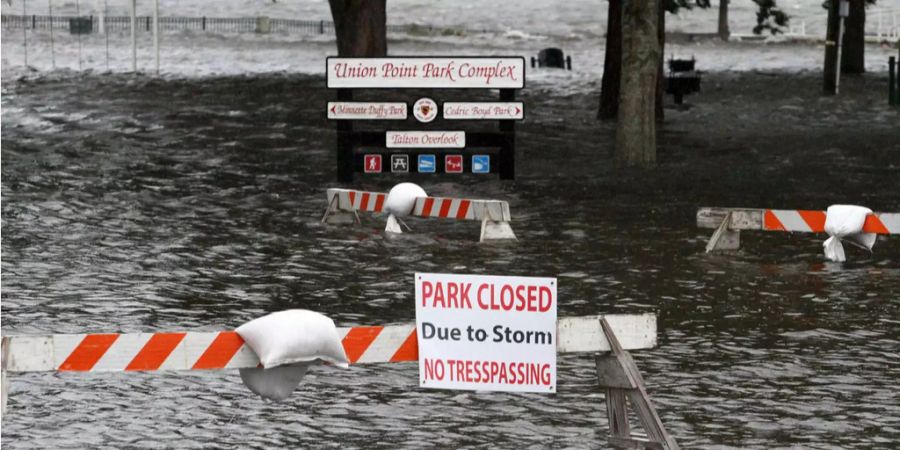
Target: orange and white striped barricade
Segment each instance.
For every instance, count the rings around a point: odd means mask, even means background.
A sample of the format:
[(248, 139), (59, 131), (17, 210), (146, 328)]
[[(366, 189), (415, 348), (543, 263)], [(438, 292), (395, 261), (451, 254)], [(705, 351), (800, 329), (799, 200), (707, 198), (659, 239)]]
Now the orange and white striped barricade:
[[(259, 367), (261, 363), (257, 356), (235, 331), (204, 332), (115, 333), (6, 336), (2, 338), (2, 410), (5, 415), (8, 391), (8, 373), (45, 372), (113, 372), (203, 370), (222, 370)], [(673, 450), (679, 447), (665, 430), (648, 396), (639, 372), (627, 351), (654, 348), (657, 344), (657, 315), (649, 314), (602, 315), (562, 318), (557, 321), (557, 353), (598, 353), (596, 365), (600, 387), (605, 390), (610, 427), (610, 442), (616, 445), (632, 444)], [(415, 324), (383, 326), (361, 326), (337, 329), (350, 364), (410, 362), (418, 361), (418, 345)], [(631, 435), (625, 398), (635, 405), (637, 418), (647, 432), (646, 436)]]
[[(111, 333), (39, 335), (15, 335), (2, 337), (2, 368), (4, 373), (56, 371), (61, 372), (115, 372), (177, 370), (220, 370), (259, 367), (260, 360), (235, 331), (197, 332)], [(557, 348), (559, 353), (610, 351), (610, 345), (600, 325), (600, 319), (605, 318), (611, 325), (624, 349), (648, 349), (656, 346), (656, 316), (651, 314), (571, 317), (558, 319)], [(361, 326), (337, 329), (350, 364), (406, 362), (418, 360), (417, 332), (414, 324), (381, 326)]]
[[(740, 230), (780, 231), (814, 233), (823, 233), (826, 219), (826, 211), (816, 210), (789, 210), (703, 207), (697, 211), (697, 227), (716, 229), (705, 248), (707, 253), (716, 250), (737, 250), (740, 246)], [(900, 213), (874, 213), (867, 216), (862, 232), (881, 234), (900, 234)]]
[[(426, 218), (440, 218), (456, 220), (470, 220), (482, 222), (480, 242), (494, 240), (517, 239), (509, 223), (511, 218), (508, 202), (500, 200), (488, 200), (433, 197), (417, 198), (411, 215)], [(359, 222), (358, 211), (381, 213), (387, 197), (387, 193), (373, 192), (346, 189), (330, 188), (327, 192), (328, 207), (322, 220), (323, 223), (344, 223)], [(400, 227), (391, 215), (386, 228), (386, 232), (401, 233)]]

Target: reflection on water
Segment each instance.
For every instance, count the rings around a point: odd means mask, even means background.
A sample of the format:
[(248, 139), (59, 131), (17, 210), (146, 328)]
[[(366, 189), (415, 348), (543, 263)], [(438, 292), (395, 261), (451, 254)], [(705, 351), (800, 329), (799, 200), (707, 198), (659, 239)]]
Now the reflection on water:
[[(419, 271), (559, 276), (560, 316), (613, 312), (657, 312), (660, 316), (660, 348), (635, 354), (666, 425), (685, 448), (803, 446), (890, 449), (900, 438), (900, 301), (900, 243), (881, 239), (872, 256), (850, 249), (848, 264), (822, 263), (821, 236), (745, 233), (742, 251), (730, 256), (703, 255), (708, 230), (697, 230), (692, 219), (697, 206), (823, 207), (833, 200), (826, 189), (803, 188), (828, 174), (829, 165), (796, 165), (818, 149), (786, 156), (781, 149), (729, 150), (703, 132), (704, 106), (689, 113), (671, 113), (664, 132), (663, 171), (624, 174), (610, 169), (611, 125), (593, 122), (594, 95), (552, 96), (537, 85), (522, 93), (530, 115), (520, 127), (520, 178), (514, 184), (472, 177), (459, 184), (420, 178), (429, 194), (509, 199), (517, 245), (478, 246), (478, 224), (408, 220), (418, 235), (390, 241), (382, 236), (383, 218), (366, 217), (358, 228), (320, 226), (325, 187), (334, 186), (334, 133), (322, 110), (330, 97), (321, 79), (273, 76), (184, 81), (90, 76), (4, 84), (2, 145), (3, 334), (204, 329), (226, 329), (275, 310), (306, 307), (329, 314), (339, 325), (396, 323), (414, 320), (412, 273)], [(579, 447), (602, 445), (607, 435), (602, 395), (596, 388), (591, 355), (561, 355), (559, 393), (554, 396), (419, 390), (415, 364), (358, 366), (348, 371), (319, 368), (286, 404), (270, 404), (255, 398), (241, 385), (237, 372), (184, 374), (30, 374), (14, 377), (9, 416), (4, 418), (4, 445), (10, 448), (155, 447), (287, 447), (400, 445), (406, 447), (506, 446)], [(875, 210), (897, 210), (898, 156), (854, 151), (838, 143), (825, 157), (843, 166), (847, 198), (861, 198)], [(365, 179), (355, 186), (386, 191), (393, 179)], [(885, 128), (868, 132), (884, 137)]]

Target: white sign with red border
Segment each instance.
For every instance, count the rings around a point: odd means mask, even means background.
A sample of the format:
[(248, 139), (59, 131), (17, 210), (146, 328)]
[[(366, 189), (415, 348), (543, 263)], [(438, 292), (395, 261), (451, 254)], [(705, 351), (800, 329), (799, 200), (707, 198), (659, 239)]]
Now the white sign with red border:
[(520, 89), (524, 87), (525, 71), (525, 61), (523, 57), (405, 57), (383, 58), (358, 58), (328, 57), (326, 65), (327, 81), (327, 88), (475, 88), (498, 89), (505, 88)]
[(518, 277), (416, 273), (415, 279), (416, 325), (419, 359), (420, 386), (427, 388), (494, 391), (539, 392), (556, 393), (557, 313), (557, 284), (555, 278)]
[(328, 102), (327, 107), (327, 118), (333, 120), (405, 120), (407, 117), (407, 104), (404, 102)]
[(386, 131), (386, 146), (389, 148), (465, 148), (465, 131)]
[(451, 120), (521, 120), (524, 118), (524, 106), (522, 102), (445, 102), (443, 105), (443, 115), (444, 119)]

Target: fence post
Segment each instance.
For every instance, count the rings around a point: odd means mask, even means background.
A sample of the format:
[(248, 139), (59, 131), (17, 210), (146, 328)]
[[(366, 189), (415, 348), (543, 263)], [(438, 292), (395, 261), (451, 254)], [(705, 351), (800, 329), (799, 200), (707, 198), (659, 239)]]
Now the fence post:
[(896, 71), (896, 60), (894, 56), (890, 56), (889, 59), (889, 105), (897, 105), (897, 91), (896, 80), (897, 76)]
[(154, 0), (153, 19), (153, 36), (155, 57), (156, 67), (156, 74), (159, 75), (160, 67), (160, 60), (159, 37), (159, 0)]
[(206, 31), (206, 18), (204, 15), (202, 18), (202, 30)]
[(132, 72), (136, 72), (136, 10), (136, 0), (131, 0), (130, 17), (131, 33), (132, 55)]
[(49, 23), (50, 27), (50, 36), (51, 58), (51, 64), (53, 69), (56, 70), (55, 57), (55, 49), (53, 27), (54, 26), (53, 21), (52, 0), (48, 0), (48, 12), (50, 19)]
[(32, 29), (36, 29), (36, 15), (32, 15)]
[(319, 28), (319, 32), (320, 34), (324, 34), (324, 20), (320, 20)]
[(23, 0), (22, 2), (23, 8), (22, 26), (23, 32), (23, 40), (24, 64), (27, 68), (28, 64), (28, 56), (27, 33), (27, 12), (26, 7), (27, 1)]

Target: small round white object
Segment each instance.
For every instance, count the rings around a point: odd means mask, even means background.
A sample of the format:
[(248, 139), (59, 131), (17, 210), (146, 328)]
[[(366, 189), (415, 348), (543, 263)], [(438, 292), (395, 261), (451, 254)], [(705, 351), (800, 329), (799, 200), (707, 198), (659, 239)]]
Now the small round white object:
[(405, 217), (412, 213), (417, 198), (428, 197), (423, 188), (413, 183), (404, 182), (394, 186), (389, 192), (383, 208), (384, 211), (394, 215), (396, 217)]
[(437, 103), (433, 100), (429, 98), (421, 98), (415, 102), (413, 108), (413, 114), (416, 119), (421, 122), (426, 123), (433, 121), (436, 118), (438, 111)]

